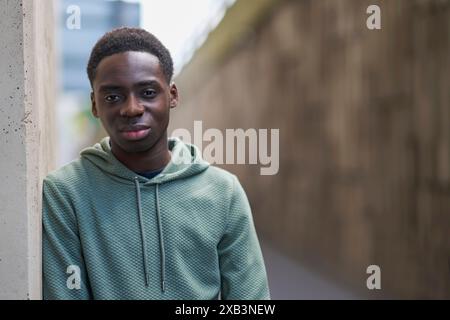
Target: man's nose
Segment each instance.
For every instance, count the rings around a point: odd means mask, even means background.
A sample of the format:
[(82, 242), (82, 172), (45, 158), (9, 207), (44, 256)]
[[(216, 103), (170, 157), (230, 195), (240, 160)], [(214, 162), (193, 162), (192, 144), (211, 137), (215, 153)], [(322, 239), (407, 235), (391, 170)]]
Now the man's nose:
[(123, 107), (121, 110), (121, 116), (130, 117), (136, 117), (142, 115), (144, 112), (144, 108), (140, 103), (139, 99), (136, 98), (134, 94), (130, 94)]

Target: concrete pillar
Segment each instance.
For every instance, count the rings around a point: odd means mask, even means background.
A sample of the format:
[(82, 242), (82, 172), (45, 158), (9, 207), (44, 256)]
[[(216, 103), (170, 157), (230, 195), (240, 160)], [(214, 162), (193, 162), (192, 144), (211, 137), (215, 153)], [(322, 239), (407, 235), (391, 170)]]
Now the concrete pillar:
[(42, 178), (53, 167), (53, 111), (55, 90), (54, 67), (55, 58), (53, 40), (55, 27), (53, 1), (18, 0), (14, 1), (0, 0), (0, 158), (0, 299), (41, 299), (41, 192)]

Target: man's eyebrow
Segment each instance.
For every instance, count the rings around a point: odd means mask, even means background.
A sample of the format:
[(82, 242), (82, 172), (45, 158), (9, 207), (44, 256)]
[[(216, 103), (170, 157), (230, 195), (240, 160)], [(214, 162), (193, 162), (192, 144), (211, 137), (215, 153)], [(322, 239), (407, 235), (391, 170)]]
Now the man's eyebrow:
[(160, 86), (159, 82), (155, 80), (143, 80), (145, 81), (141, 81), (135, 84), (134, 86), (138, 87), (149, 86)]
[[(160, 87), (160, 83), (158, 81), (154, 80), (144, 80), (139, 82), (138, 82), (133, 85), (135, 87), (154, 86)], [(110, 84), (103, 84), (105, 85), (100, 85), (99, 90), (100, 92), (104, 92), (109, 91), (119, 90), (123, 88), (123, 86), (116, 85)]]
[(99, 87), (99, 91), (102, 92), (118, 90), (122, 88), (122, 87), (117, 85), (113, 85), (105, 84), (107, 85), (102, 85)]

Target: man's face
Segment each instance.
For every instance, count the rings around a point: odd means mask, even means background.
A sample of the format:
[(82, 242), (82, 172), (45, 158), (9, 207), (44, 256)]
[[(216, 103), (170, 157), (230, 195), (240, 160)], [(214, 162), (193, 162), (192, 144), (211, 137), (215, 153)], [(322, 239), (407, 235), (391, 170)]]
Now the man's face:
[(95, 78), (93, 82), (93, 91), (91, 95), (93, 115), (99, 118), (110, 137), (113, 150), (119, 148), (128, 153), (144, 152), (150, 149), (165, 135), (169, 121), (169, 110), (178, 104), (178, 93), (175, 84), (168, 85), (157, 56), (144, 52), (130, 51), (113, 55), (105, 58), (97, 66)]

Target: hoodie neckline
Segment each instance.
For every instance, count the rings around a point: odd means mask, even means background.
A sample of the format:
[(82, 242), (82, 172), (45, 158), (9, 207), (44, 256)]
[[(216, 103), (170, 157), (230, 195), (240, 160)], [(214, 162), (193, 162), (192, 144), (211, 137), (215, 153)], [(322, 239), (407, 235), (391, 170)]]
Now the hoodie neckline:
[(111, 150), (109, 137), (105, 137), (98, 143), (91, 147), (83, 149), (80, 154), (81, 158), (89, 161), (116, 181), (126, 184), (133, 184), (137, 175), (138, 181), (144, 185), (151, 184), (160, 184), (198, 174), (205, 170), (209, 167), (209, 163), (203, 160), (199, 150), (194, 144), (186, 143), (176, 137), (172, 137), (168, 139), (168, 147), (172, 154), (171, 159), (161, 173), (151, 179), (148, 179), (135, 173), (118, 160), (114, 155)]

